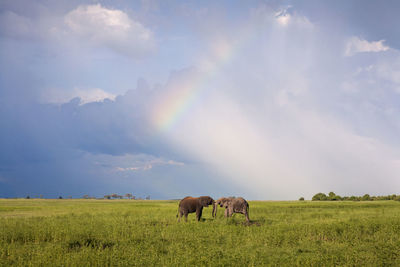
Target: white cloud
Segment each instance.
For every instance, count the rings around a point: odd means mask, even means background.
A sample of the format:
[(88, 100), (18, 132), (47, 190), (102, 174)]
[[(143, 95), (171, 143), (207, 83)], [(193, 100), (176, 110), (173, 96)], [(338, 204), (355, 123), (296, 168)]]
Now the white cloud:
[(287, 9), (282, 9), (275, 13), (275, 17), (278, 23), (283, 26), (287, 26), (289, 24), (291, 17), (291, 16), (287, 11)]
[(64, 20), (70, 31), (81, 38), (87, 40), (96, 45), (104, 45), (118, 52), (130, 55), (134, 57), (141, 57), (146, 54), (154, 48), (155, 44), (152, 31), (144, 26), (140, 23), (132, 19), (123, 11), (115, 9), (109, 9), (99, 5), (86, 5), (80, 6), (65, 15)]
[[(311, 23), (307, 17), (295, 13), (291, 13), (290, 10), (293, 6), (288, 6), (286, 7), (281, 9), (275, 12), (274, 15), (275, 20), (280, 26), (285, 27), (291, 25), (304, 28), (313, 28), (313, 24)], [(269, 12), (267, 12), (266, 15), (269, 16)]]
[(377, 52), (386, 51), (390, 48), (389, 47), (384, 45), (385, 40), (383, 40), (368, 42), (367, 40), (361, 39), (358, 37), (353, 37), (348, 40), (348, 41), (346, 45), (345, 55), (347, 56), (351, 56), (357, 53), (368, 52)]
[(389, 96), (385, 95), (393, 92), (400, 93), (400, 55), (399, 51), (395, 49), (391, 49), (391, 52), (380, 58), (380, 60), (371, 64), (361, 64), (343, 85), (344, 91), (353, 93), (358, 92), (364, 92), (364, 95), (368, 90), (371, 92), (375, 92), (375, 96), (372, 101), (376, 101), (385, 97), (392, 99), (393, 96)]
[(74, 98), (80, 98), (80, 103), (81, 105), (92, 102), (100, 102), (106, 99), (115, 100), (116, 95), (107, 92), (99, 88), (81, 88), (75, 87), (73, 90), (67, 91), (55, 88), (44, 91), (46, 92), (42, 95), (42, 99), (44, 102), (60, 104), (68, 102)]
[(135, 58), (141, 58), (147, 55), (155, 49), (156, 44), (153, 32), (138, 21), (132, 18), (126, 13), (120, 10), (108, 8), (98, 5), (81, 5), (67, 13), (57, 14), (51, 14), (43, 13), (42, 16), (31, 17), (10, 11), (0, 12), (0, 34), (9, 37), (7, 38), (40, 40), (51, 43), (55, 42), (57, 47), (64, 47), (69, 45), (73, 48), (78, 47), (82, 49), (86, 43), (92, 46), (106, 47), (114, 51)]
[(182, 162), (180, 162), (172, 160), (168, 160), (161, 158), (151, 158), (153, 159), (143, 160), (136, 160), (136, 161), (133, 165), (126, 167), (115, 167), (115, 170), (119, 172), (138, 171), (144, 171), (151, 170), (153, 167), (158, 166), (166, 165), (177, 166), (182, 166), (186, 165)]
[(117, 170), (115, 171), (123, 171), (121, 172), (128, 171), (136, 171), (140, 169), (139, 167), (125, 167), (127, 168), (119, 167), (114, 168)]
[[(379, 77), (394, 84), (395, 84), (400, 87), (400, 64), (382, 63), (377, 66), (376, 71)], [(396, 58), (399, 59), (400, 59), (400, 57)]]

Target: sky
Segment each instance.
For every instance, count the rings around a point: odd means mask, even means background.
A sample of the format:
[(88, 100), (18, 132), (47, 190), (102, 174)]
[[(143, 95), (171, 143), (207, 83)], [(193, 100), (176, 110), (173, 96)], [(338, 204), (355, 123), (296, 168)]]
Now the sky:
[(400, 193), (400, 19), (400, 2), (359, 0), (341, 1), (171, 1), (94, 1), (2, 0), (0, 4), (0, 197), (44, 196), (48, 198), (94, 196), (131, 193), (138, 197), (149, 196), (154, 199), (175, 199), (187, 196), (241, 196), (251, 200), (294, 200), (304, 196), (308, 200), (316, 193), (333, 191), (340, 195), (383, 195)]

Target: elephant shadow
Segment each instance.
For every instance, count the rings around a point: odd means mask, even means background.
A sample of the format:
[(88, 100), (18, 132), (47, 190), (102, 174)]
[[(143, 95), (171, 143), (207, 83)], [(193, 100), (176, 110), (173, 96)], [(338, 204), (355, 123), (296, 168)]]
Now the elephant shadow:
[(210, 222), (215, 221), (215, 218), (201, 218), (200, 221), (203, 222)]

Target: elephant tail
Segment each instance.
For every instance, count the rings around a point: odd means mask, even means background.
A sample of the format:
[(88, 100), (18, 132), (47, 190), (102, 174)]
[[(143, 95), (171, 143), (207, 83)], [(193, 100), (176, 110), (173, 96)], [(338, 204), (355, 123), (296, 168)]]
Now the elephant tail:
[(246, 210), (247, 218), (245, 218), (249, 221), (250, 221), (249, 216), (249, 205), (246, 200)]

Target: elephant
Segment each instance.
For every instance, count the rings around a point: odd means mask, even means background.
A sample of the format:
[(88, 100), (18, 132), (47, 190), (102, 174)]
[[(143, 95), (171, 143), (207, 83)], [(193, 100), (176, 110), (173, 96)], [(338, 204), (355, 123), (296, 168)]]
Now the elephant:
[(247, 201), (244, 198), (240, 197), (237, 198), (231, 197), (227, 198), (221, 198), (216, 201), (215, 208), (215, 217), (217, 212), (216, 208), (218, 204), (221, 207), (225, 207), (225, 217), (230, 217), (235, 213), (240, 213), (245, 215), (247, 223), (248, 222), (250, 221), (248, 214), (249, 212), (249, 205)]
[(203, 206), (204, 207), (208, 207), (208, 205), (213, 205), (212, 217), (213, 216), (214, 218), (215, 203), (214, 199), (209, 196), (204, 196), (196, 197), (198, 198), (188, 196), (188, 197), (183, 198), (179, 203), (178, 213), (176, 216), (177, 218), (179, 214), (179, 217), (178, 222), (184, 214), (185, 218), (185, 221), (187, 221), (188, 214), (196, 212), (196, 218), (199, 222), (202, 215)]
[[(224, 204), (228, 202), (231, 199), (233, 199), (233, 197), (227, 197), (229, 198), (223, 197), (219, 198), (215, 203), (215, 218), (217, 214), (217, 210), (218, 206), (223, 207), (224, 207)], [(228, 210), (229, 209), (225, 208), (225, 212), (224, 216), (227, 217), (228, 217)]]

